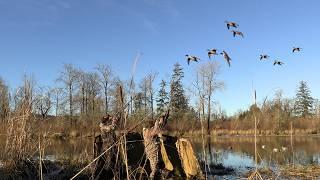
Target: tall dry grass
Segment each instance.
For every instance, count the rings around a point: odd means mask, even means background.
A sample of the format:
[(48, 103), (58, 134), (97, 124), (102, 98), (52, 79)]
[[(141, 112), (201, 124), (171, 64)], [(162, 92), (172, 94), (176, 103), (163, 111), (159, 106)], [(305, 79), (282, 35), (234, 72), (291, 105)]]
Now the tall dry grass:
[(7, 156), (12, 162), (16, 162), (22, 160), (24, 160), (29, 157), (29, 153), (33, 150), (36, 149), (36, 145), (32, 140), (32, 122), (31, 113), (30, 109), (26, 107), (22, 107), (19, 111), (13, 114), (9, 117), (6, 138), (6, 144), (5, 151)]

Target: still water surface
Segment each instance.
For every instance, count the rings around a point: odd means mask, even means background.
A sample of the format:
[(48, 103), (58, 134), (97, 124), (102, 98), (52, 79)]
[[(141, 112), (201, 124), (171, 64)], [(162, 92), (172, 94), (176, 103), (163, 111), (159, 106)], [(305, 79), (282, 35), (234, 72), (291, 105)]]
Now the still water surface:
[[(279, 166), (293, 164), (305, 165), (309, 165), (313, 164), (320, 165), (320, 137), (309, 137), (305, 136), (293, 137), (292, 142), (290, 137), (271, 137), (257, 137), (257, 159), (258, 167), (268, 167), (276, 171)], [(193, 139), (193, 145), (197, 154), (198, 159), (203, 161), (205, 160), (210, 164), (222, 164), (227, 167), (235, 169), (233, 176), (226, 176), (229, 177), (241, 176), (255, 167), (255, 152), (254, 137), (220, 137), (216, 138), (207, 138), (204, 144), (206, 154), (203, 153), (203, 144), (201, 139)]]
[[(195, 152), (199, 160), (203, 162), (205, 161), (209, 164), (218, 164), (235, 169), (234, 175), (224, 176), (229, 178), (239, 176), (247, 172), (254, 167), (255, 164), (254, 137), (211, 137), (204, 140), (195, 138), (190, 138)], [(275, 169), (281, 165), (286, 165), (291, 163), (304, 165), (315, 164), (320, 164), (320, 137), (312, 137), (302, 136), (300, 137), (294, 137), (291, 142), (291, 137), (258, 137), (257, 142), (257, 146), (258, 166), (263, 167), (270, 167)], [(68, 140), (47, 140), (45, 150), (46, 158), (51, 160), (68, 159), (78, 159), (79, 156), (92, 154), (92, 139), (80, 139)], [(0, 135), (0, 147), (5, 147), (5, 137)], [(0, 154), (4, 155), (4, 148), (0, 148)]]

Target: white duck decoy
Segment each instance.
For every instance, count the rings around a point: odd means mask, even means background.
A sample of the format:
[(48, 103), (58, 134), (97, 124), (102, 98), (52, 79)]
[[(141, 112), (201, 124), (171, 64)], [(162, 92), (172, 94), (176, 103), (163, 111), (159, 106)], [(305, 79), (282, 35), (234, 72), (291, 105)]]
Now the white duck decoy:
[(278, 148), (273, 148), (273, 152), (277, 153), (278, 152), (279, 152)]
[(282, 146), (281, 150), (282, 148), (282, 152), (288, 151), (286, 150), (289, 148)]

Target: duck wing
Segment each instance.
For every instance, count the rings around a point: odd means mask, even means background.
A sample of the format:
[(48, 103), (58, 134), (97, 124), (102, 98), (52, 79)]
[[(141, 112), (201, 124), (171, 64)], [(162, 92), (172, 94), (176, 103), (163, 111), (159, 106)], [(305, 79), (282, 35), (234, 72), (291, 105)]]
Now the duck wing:
[(228, 59), (227, 58), (227, 62), (229, 66), (230, 68), (231, 66), (231, 62), (230, 61), (232, 60)]

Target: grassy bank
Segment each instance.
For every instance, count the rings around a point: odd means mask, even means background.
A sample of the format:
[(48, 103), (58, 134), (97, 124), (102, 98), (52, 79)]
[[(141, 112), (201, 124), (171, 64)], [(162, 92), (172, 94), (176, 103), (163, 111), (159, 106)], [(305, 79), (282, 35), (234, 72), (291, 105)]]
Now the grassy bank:
[[(267, 168), (262, 168), (258, 169), (259, 174), (260, 174), (263, 179), (319, 179), (320, 177), (320, 166), (318, 165), (310, 165), (308, 166), (283, 166), (277, 169), (271, 170), (273, 169)], [(253, 172), (253, 170), (245, 174), (243, 178), (248, 178)]]

